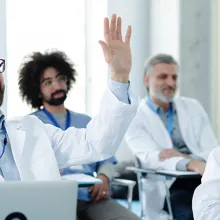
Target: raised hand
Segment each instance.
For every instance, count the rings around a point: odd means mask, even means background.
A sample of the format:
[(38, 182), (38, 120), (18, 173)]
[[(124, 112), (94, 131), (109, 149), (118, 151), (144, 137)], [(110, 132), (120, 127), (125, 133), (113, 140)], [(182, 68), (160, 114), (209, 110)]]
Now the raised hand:
[(131, 30), (131, 26), (128, 26), (126, 34), (124, 41), (122, 40), (121, 25), (121, 18), (116, 16), (116, 14), (112, 15), (110, 26), (109, 23), (109, 19), (107, 18), (104, 19), (104, 41), (99, 41), (103, 51), (105, 60), (109, 66), (111, 70), (111, 78), (116, 81), (124, 83), (127, 83), (129, 80), (129, 74), (131, 70), (132, 60), (131, 52), (130, 48)]

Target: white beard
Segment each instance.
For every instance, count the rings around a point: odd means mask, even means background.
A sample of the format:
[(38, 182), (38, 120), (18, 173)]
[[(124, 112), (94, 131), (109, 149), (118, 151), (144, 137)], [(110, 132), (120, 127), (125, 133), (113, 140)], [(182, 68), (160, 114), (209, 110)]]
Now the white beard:
[(150, 92), (153, 96), (154, 97), (164, 103), (169, 103), (173, 101), (175, 94), (174, 92), (173, 95), (172, 95), (168, 97), (167, 97), (163, 94), (161, 90), (155, 91), (152, 89), (150, 89)]

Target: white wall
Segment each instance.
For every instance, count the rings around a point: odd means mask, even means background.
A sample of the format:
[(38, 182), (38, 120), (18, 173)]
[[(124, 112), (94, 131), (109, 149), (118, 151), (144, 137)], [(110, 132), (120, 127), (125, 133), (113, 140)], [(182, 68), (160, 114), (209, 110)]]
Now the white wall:
[(220, 140), (220, 85), (220, 61), (219, 63), (220, 57), (220, 9), (220, 1), (218, 0), (213, 0), (213, 6), (212, 4), (213, 14), (212, 12), (213, 18), (213, 23), (212, 27), (213, 31), (212, 41), (213, 55), (213, 64), (212, 62), (213, 71), (211, 72), (215, 73), (215, 76), (213, 80), (213, 104), (213, 108), (212, 115), (214, 116), (213, 118), (216, 122), (215, 126), (217, 135), (218, 135), (218, 139)]
[[(6, 0), (0, 0), (0, 58), (5, 59), (6, 59)], [(5, 94), (3, 106), (1, 108), (5, 114), (7, 111), (6, 107), (7, 99), (7, 86), (5, 89)], [(5, 71), (4, 76), (5, 82), (6, 80), (6, 73)], [(6, 67), (7, 69), (7, 64)]]
[(98, 43), (98, 40), (103, 40), (103, 18), (107, 16), (107, 0), (86, 0), (86, 31), (86, 37), (85, 44), (86, 42), (85, 49), (86, 47), (85, 56), (86, 80), (86, 111), (90, 116), (94, 116), (98, 112), (101, 98), (107, 86), (108, 80), (108, 67), (104, 59), (103, 54), (101, 47)]
[(180, 64), (181, 69), (180, 80), (180, 95), (191, 97), (197, 99), (203, 106), (209, 116), (214, 130), (217, 135), (219, 128), (219, 122), (216, 115), (218, 110), (217, 107), (219, 104), (217, 97), (218, 79), (217, 81), (216, 64), (219, 62), (216, 59), (216, 31), (217, 27), (214, 26), (216, 13), (215, 11), (216, 5), (214, 5), (216, 1), (196, 0), (185, 0), (180, 2)]
[(131, 40), (132, 58), (133, 58), (132, 62), (132, 69), (130, 77), (132, 88), (134, 92), (138, 95), (142, 97), (146, 94), (145, 89), (143, 85), (143, 66), (146, 59), (150, 53), (150, 31), (149, 33), (150, 27), (149, 17), (150, 5), (150, 1), (148, 0), (108, 0), (108, 14), (109, 18), (113, 12), (122, 17), (122, 24), (123, 28), (122, 30), (125, 35), (127, 26), (130, 25), (132, 26), (132, 36)]
[(154, 55), (158, 53), (166, 53), (170, 54), (175, 57), (174, 58), (178, 60), (179, 58), (179, 4), (179, 0), (152, 0), (151, 3), (151, 8), (150, 12), (151, 24), (150, 36), (151, 40), (151, 54)]
[[(34, 51), (38, 51), (43, 52), (47, 49), (51, 49), (56, 48), (65, 52), (72, 60), (78, 73), (76, 82), (68, 95), (65, 105), (71, 110), (85, 113), (85, 52), (85, 27), (85, 1), (71, 0), (60, 1), (46, 0), (21, 0), (17, 1), (11, 0), (7, 0), (7, 50), (8, 70), (7, 74), (8, 82), (8, 98), (7, 102), (8, 106), (7, 112), (8, 118), (29, 114), (31, 111), (31, 107), (21, 100), (18, 87), (18, 70), (24, 57)], [(51, 5), (53, 5), (53, 9), (51, 11)], [(15, 109), (15, 105), (19, 107)]]
[(212, 89), (211, 84), (212, 86), (213, 72), (211, 71), (212, 49), (212, 45), (211, 41), (212, 37), (212, 23), (211, 16), (212, 14), (211, 1), (201, 0), (188, 0), (180, 2), (180, 48), (181, 78), (180, 91), (181, 95), (192, 97), (198, 99), (203, 105), (208, 114), (211, 115), (212, 103), (211, 104)]

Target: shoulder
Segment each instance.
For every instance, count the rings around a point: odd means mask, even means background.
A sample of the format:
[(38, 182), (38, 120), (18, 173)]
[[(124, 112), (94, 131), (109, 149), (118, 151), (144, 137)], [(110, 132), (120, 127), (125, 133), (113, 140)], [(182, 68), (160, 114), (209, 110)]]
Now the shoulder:
[(43, 124), (36, 116), (32, 115), (26, 115), (26, 116), (11, 118), (13, 119), (6, 120), (6, 123), (13, 126), (17, 127), (21, 127), (33, 130), (35, 128), (39, 128), (43, 126)]
[(89, 121), (91, 120), (91, 117), (89, 115), (76, 112), (69, 110), (70, 114), (73, 118), (78, 118), (76, 119)]
[(182, 96), (181, 96), (177, 98), (175, 98), (175, 103), (178, 105), (191, 111), (199, 111), (205, 113), (205, 111), (201, 103), (197, 100), (196, 99)]
[(27, 115), (23, 117), (21, 121), (28, 123), (42, 124), (43, 126), (43, 122), (40, 120), (39, 119), (36, 115), (30, 114), (31, 115)]
[(41, 110), (38, 110), (30, 114), (30, 116), (35, 116), (44, 123), (49, 124), (51, 124), (51, 122), (48, 118), (46, 114), (45, 114), (43, 110), (39, 109)]
[(201, 105), (199, 101), (196, 99), (183, 96), (178, 96), (180, 97), (175, 98), (175, 102), (180, 102), (185, 103), (189, 105)]
[(45, 114), (42, 110), (38, 110), (29, 114), (31, 115), (29, 116), (35, 116), (39, 118), (45, 116)]

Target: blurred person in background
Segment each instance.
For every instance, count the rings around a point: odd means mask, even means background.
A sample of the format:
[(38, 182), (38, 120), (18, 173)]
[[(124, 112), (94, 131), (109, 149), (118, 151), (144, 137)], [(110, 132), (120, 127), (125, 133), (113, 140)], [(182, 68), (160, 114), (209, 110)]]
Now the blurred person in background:
[[(144, 98), (132, 123), (126, 135), (127, 142), (134, 155), (138, 158), (143, 168), (172, 170), (183, 171), (194, 171), (198, 173), (202, 176), (204, 172), (208, 155), (218, 144), (217, 140), (211, 127), (208, 116), (201, 105), (197, 100), (181, 96), (175, 97), (178, 86), (178, 77), (179, 67), (177, 61), (171, 56), (167, 54), (157, 54), (146, 61), (144, 73), (144, 82), (148, 92), (148, 96)], [(185, 179), (177, 179), (174, 181), (166, 181), (170, 189), (170, 197), (173, 214), (175, 219), (180, 220), (193, 220), (192, 205), (192, 199), (195, 188), (201, 183), (201, 178), (187, 178)], [(167, 205), (165, 201), (166, 190), (163, 181), (152, 179), (148, 177), (145, 182), (146, 208), (146, 213), (155, 217), (154, 219), (160, 219), (160, 210), (167, 210)], [(162, 212), (166, 216), (164, 212)]]

